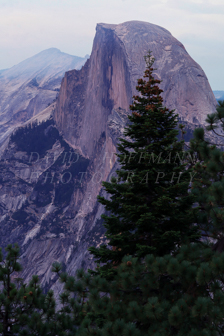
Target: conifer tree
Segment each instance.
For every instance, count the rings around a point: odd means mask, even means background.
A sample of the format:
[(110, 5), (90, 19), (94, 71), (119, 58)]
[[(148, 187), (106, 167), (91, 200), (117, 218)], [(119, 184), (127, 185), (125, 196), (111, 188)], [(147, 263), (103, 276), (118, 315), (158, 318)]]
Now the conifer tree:
[[(224, 331), (223, 321), (224, 317), (224, 281), (223, 277), (224, 267), (224, 253), (215, 252), (208, 246), (198, 243), (193, 243), (181, 247), (175, 256), (170, 254), (159, 257), (150, 254), (141, 260), (128, 256), (124, 257), (122, 262), (117, 269), (117, 273), (111, 282), (98, 275), (91, 276), (79, 270), (78, 280), (70, 278), (65, 280), (66, 290), (80, 298), (74, 306), (85, 314), (82, 322), (77, 331), (77, 336), (88, 336), (93, 335), (102, 336), (146, 336), (150, 335), (161, 336), (214, 336), (223, 335)], [(83, 293), (88, 289), (88, 301), (82, 302)], [(69, 294), (67, 294), (67, 306), (70, 307), (73, 299), (69, 299)], [(101, 324), (94, 317), (101, 316)]]
[(8, 245), (6, 249), (7, 254), (4, 260), (2, 252), (0, 249), (0, 335), (5, 336), (28, 336), (32, 335), (41, 336), (60, 336), (67, 335), (62, 329), (66, 330), (68, 318), (64, 318), (63, 314), (56, 313), (55, 306), (56, 308), (53, 292), (49, 290), (48, 294), (44, 294), (39, 284), (38, 276), (33, 276), (30, 282), (26, 284), (23, 279), (18, 277), (18, 273), (22, 270), (21, 264), (19, 262), (19, 247), (17, 246)]
[(206, 120), (207, 124), (206, 129), (213, 132), (215, 135), (217, 144), (212, 143), (208, 138), (203, 128), (199, 128), (195, 130), (193, 139), (191, 141), (191, 154), (197, 158), (194, 167), (194, 177), (192, 185), (192, 192), (196, 197), (198, 205), (198, 216), (197, 223), (204, 239), (212, 239), (216, 244), (213, 249), (224, 250), (224, 180), (224, 154), (222, 150), (223, 139), (223, 135), (221, 131), (224, 127), (224, 102), (220, 101), (217, 106), (217, 111), (207, 116)]
[(109, 214), (103, 216), (106, 236), (109, 241), (109, 246), (104, 245), (99, 248), (92, 247), (89, 249), (98, 262), (106, 264), (98, 270), (108, 275), (109, 270), (113, 272), (113, 265), (119, 264), (125, 255), (143, 257), (150, 253), (160, 256), (169, 253), (185, 242), (197, 239), (197, 227), (193, 225), (194, 219), (192, 208), (194, 197), (188, 191), (191, 178), (191, 171), (186, 169), (187, 162), (184, 158), (184, 141), (178, 141), (177, 118), (177, 114), (162, 105), (163, 100), (161, 96), (162, 90), (158, 87), (161, 81), (153, 77), (153, 67), (154, 59), (150, 53), (145, 57), (146, 65), (144, 79), (139, 79), (137, 88), (139, 95), (133, 97), (134, 101), (130, 108), (132, 113), (129, 117), (130, 122), (125, 131), (125, 138), (121, 138), (118, 146), (120, 167), (117, 171), (117, 179), (112, 178), (110, 182), (104, 182), (103, 185), (110, 198), (98, 197), (99, 202), (104, 205)]
[[(118, 171), (118, 182), (104, 183), (105, 188), (112, 195), (110, 201), (100, 197), (100, 200), (113, 215), (104, 216), (111, 246), (117, 246), (111, 250), (105, 246), (99, 250), (91, 249), (94, 255), (108, 264), (94, 273), (88, 274), (80, 270), (77, 275), (78, 279), (62, 274), (60, 279), (65, 283), (64, 308), (69, 312), (75, 326), (79, 320), (78, 336), (102, 335), (139, 336), (149, 335), (206, 336), (224, 335), (224, 281), (223, 277), (224, 267), (224, 253), (219, 253), (224, 247), (223, 217), (224, 187), (223, 181), (224, 163), (223, 152), (206, 141), (203, 129), (197, 129), (191, 144), (190, 157), (194, 157), (191, 189), (193, 195), (189, 195), (189, 180), (185, 179), (179, 181), (182, 189), (177, 189), (176, 197), (169, 188), (168, 179), (158, 180), (169, 197), (169, 205), (175, 202), (188, 205), (185, 221), (183, 221), (183, 210), (176, 211), (179, 222), (175, 222), (175, 215), (170, 209), (168, 223), (162, 221), (163, 215), (168, 216), (167, 206), (160, 207), (160, 213), (156, 212), (161, 196), (150, 179), (151, 189), (145, 190), (145, 183), (141, 189), (137, 183), (148, 171), (154, 177), (159, 170), (158, 161), (154, 159), (154, 165), (145, 165), (138, 158), (137, 154), (142, 158), (141, 150), (145, 145), (139, 146), (141, 138), (134, 136), (133, 129), (139, 134), (144, 125), (140, 123), (145, 110), (141, 108), (144, 96), (143, 93), (136, 113), (130, 118), (132, 122), (126, 133), (133, 140), (127, 139), (121, 140), (120, 151), (121, 171)], [(156, 219), (163, 229), (170, 229), (176, 246), (171, 245), (168, 235), (166, 248), (145, 243), (143, 238), (151, 234), (153, 241), (159, 232)], [(158, 132), (155, 138), (156, 128), (151, 126), (152, 133), (151, 146), (144, 153), (160, 156), (162, 138)], [(197, 226), (203, 239), (196, 243), (192, 243), (195, 237), (194, 226), (192, 229), (192, 200), (196, 201)], [(181, 147), (179, 142), (173, 137), (174, 141), (163, 148), (163, 153)], [(168, 175), (170, 167), (178, 171), (179, 166), (172, 166), (168, 159), (165, 169)], [(144, 195), (150, 195), (153, 201), (144, 205)], [(144, 225), (144, 218), (150, 219), (154, 227)], [(185, 229), (187, 245), (183, 245), (184, 240), (181, 235)], [(111, 282), (109, 270), (116, 270)], [(155, 121), (151, 113), (148, 123)], [(138, 159), (130, 161), (130, 149), (133, 157)], [(136, 227), (132, 224), (131, 219), (136, 220)], [(169, 130), (174, 132), (174, 122)], [(178, 223), (180, 227), (178, 235), (176, 231)], [(147, 249), (153, 253), (146, 256)], [(164, 143), (169, 134), (164, 136)], [(171, 117), (175, 116), (171, 110)], [(125, 234), (129, 237), (125, 241)], [(141, 136), (148, 133), (142, 132)], [(152, 147), (153, 151), (148, 150)]]

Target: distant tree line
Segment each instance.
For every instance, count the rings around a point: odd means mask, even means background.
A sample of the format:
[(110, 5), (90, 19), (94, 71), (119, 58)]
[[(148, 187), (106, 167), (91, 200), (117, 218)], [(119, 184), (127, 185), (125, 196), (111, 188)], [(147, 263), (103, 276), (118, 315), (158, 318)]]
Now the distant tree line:
[[(52, 118), (48, 120), (38, 123), (38, 121), (35, 121), (17, 129), (11, 136), (11, 142), (15, 142), (17, 146), (18, 151), (24, 151), (29, 155), (33, 152), (37, 152), (42, 158), (47, 150), (51, 149), (56, 140), (59, 138), (59, 133), (55, 126), (53, 128), (54, 122)], [(46, 129), (49, 125), (49, 130), (46, 134)]]

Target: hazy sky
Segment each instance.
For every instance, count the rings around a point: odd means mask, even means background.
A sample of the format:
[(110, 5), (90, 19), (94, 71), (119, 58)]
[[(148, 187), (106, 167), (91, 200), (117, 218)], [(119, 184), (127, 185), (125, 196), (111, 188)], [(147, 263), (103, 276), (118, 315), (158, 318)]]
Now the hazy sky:
[(52, 47), (58, 48), (62, 51), (73, 55), (84, 56), (91, 53), (96, 24), (100, 22), (111, 23), (121, 23), (126, 21), (135, 20), (145, 21), (162, 26), (170, 31), (172, 35), (181, 41), (189, 53), (201, 66), (207, 75), (213, 90), (224, 90), (224, 0), (0, 0), (0, 69), (8, 68), (33, 55), (45, 49)]

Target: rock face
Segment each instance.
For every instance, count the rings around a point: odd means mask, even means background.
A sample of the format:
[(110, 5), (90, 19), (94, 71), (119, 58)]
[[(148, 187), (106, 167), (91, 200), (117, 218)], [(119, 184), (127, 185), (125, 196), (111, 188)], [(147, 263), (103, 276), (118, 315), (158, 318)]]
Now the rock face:
[[(1, 240), (1, 247), (18, 240), (22, 248), (22, 261), (25, 266), (23, 275), (27, 281), (34, 273), (39, 275), (44, 286), (51, 287), (58, 293), (62, 289), (49, 269), (53, 261), (57, 260), (63, 263), (65, 269), (72, 274), (80, 267), (88, 268), (94, 264), (87, 251), (88, 246), (97, 245), (105, 241), (101, 218), (104, 208), (97, 203), (97, 194), (102, 194), (101, 181), (109, 179), (118, 166), (115, 157), (117, 140), (122, 135), (129, 112), (129, 105), (136, 90), (137, 79), (142, 77), (145, 67), (144, 56), (150, 48), (156, 60), (155, 65), (155, 76), (163, 80), (162, 85), (164, 100), (167, 107), (174, 108), (188, 128), (190, 133), (196, 124), (203, 124), (207, 113), (215, 111), (216, 101), (203, 70), (190, 57), (181, 43), (176, 40), (166, 29), (147, 23), (135, 21), (117, 25), (98, 24), (91, 56), (80, 70), (67, 71), (63, 79), (53, 116), (54, 121), (48, 121), (33, 129), (23, 130), (13, 136), (2, 158), (0, 182)], [(64, 161), (64, 154), (72, 152), (79, 154), (79, 160), (74, 162)], [(39, 86), (49, 85), (53, 81), (47, 77), (43, 84), (37, 75), (36, 80)], [(31, 152), (39, 152), (39, 160), (30, 162)], [(60, 176), (72, 177), (68, 182), (64, 183)], [(37, 140), (29, 141), (36, 131)], [(31, 115), (35, 115), (34, 108), (30, 107)], [(56, 134), (55, 124), (60, 133)], [(32, 173), (37, 179), (31, 179)], [(39, 121), (43, 119), (39, 114)]]
[(118, 25), (98, 24), (91, 57), (81, 71), (71, 71), (66, 74), (63, 80), (58, 102), (54, 117), (58, 128), (64, 133), (66, 138), (74, 147), (79, 149), (84, 155), (91, 157), (94, 152), (94, 147), (100, 136), (106, 129), (108, 118), (111, 114), (113, 109), (121, 108), (128, 111), (136, 87), (137, 79), (142, 77), (145, 67), (144, 56), (150, 48), (156, 60), (155, 64), (155, 76), (163, 81), (161, 87), (164, 91), (164, 102), (168, 108), (175, 109), (181, 119), (194, 123), (203, 123), (207, 114), (215, 110), (216, 101), (205, 74), (201, 68), (188, 54), (183, 45), (166, 30), (158, 26), (143, 22), (132, 21)]
[(51, 48), (40, 53), (28, 59), (9, 69), (0, 72), (0, 146), (4, 142), (15, 127), (23, 123), (39, 113), (55, 100), (59, 90), (65, 71), (72, 69), (80, 69), (87, 59), (66, 54), (55, 48)]
[[(72, 256), (73, 251), (77, 249), (76, 235), (70, 228), (71, 221), (76, 215), (80, 207), (80, 200), (83, 196), (86, 177), (80, 178), (79, 171), (87, 172), (89, 161), (78, 154), (63, 140), (55, 126), (51, 118), (43, 123), (28, 125), (17, 130), (13, 135), (0, 161), (0, 246), (4, 248), (10, 243), (19, 243), (22, 254), (21, 260), (25, 264), (23, 276), (27, 281), (33, 273), (40, 275), (41, 283), (49, 287), (54, 276), (50, 271), (50, 266), (54, 260), (58, 260), (66, 266)], [(83, 266), (85, 261), (80, 253), (79, 267)], [(83, 240), (82, 244), (84, 249), (85, 242)]]

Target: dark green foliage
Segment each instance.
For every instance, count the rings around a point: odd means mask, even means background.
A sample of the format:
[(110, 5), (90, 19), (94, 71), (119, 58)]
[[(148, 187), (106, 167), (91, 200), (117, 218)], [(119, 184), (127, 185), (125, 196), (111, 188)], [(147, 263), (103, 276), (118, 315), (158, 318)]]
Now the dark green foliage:
[(109, 246), (104, 245), (99, 248), (92, 247), (89, 249), (98, 262), (107, 264), (100, 268), (100, 272), (108, 276), (114, 269), (113, 265), (120, 263), (123, 257), (129, 254), (133, 256), (143, 257), (149, 253), (160, 256), (175, 250), (182, 244), (197, 239), (197, 228), (193, 225), (194, 221), (192, 206), (194, 198), (188, 191), (191, 178), (191, 169), (186, 170), (187, 160), (184, 153), (184, 142), (176, 140), (178, 132), (175, 128), (177, 124), (177, 115), (162, 105), (161, 89), (159, 89), (160, 80), (154, 79), (152, 66), (154, 61), (150, 54), (146, 58), (146, 68), (144, 79), (139, 79), (137, 89), (141, 95), (134, 97), (134, 104), (129, 108), (133, 111), (129, 118), (130, 123), (125, 132), (125, 138), (120, 140), (118, 147), (119, 152), (118, 157), (121, 167), (117, 172), (117, 179), (113, 178), (110, 182), (104, 182), (103, 185), (110, 198), (98, 197), (99, 202), (104, 205), (106, 210), (112, 214), (103, 216), (105, 222), (106, 236), (109, 241)]
[[(79, 269), (75, 278), (61, 272), (60, 279), (65, 285), (65, 292), (60, 296), (63, 304), (63, 311), (69, 315), (73, 328), (80, 326), (76, 333), (81, 336), (100, 335), (127, 336), (125, 335), (142, 336), (146, 335), (181, 336), (190, 335), (194, 336), (211, 335), (223, 335), (224, 331), (223, 319), (224, 315), (224, 281), (223, 277), (224, 267), (224, 253), (219, 253), (212, 251), (211, 247), (200, 243), (191, 244), (182, 246), (175, 255), (165, 255), (161, 257), (157, 257), (151, 254), (141, 260), (128, 256), (124, 257), (121, 264), (117, 267), (117, 271), (112, 281), (97, 275), (91, 275)], [(55, 272), (60, 272), (60, 265), (55, 262), (54, 267)]]
[[(54, 123), (52, 118), (48, 120), (43, 122), (37, 125), (37, 122), (18, 129), (15, 132), (11, 137), (11, 141), (16, 143), (18, 151), (22, 151), (27, 152), (30, 156), (32, 152), (34, 153), (38, 153), (40, 159), (45, 155), (47, 150), (51, 149), (56, 140), (60, 137), (57, 129), (53, 125)], [(35, 154), (31, 160), (35, 161), (39, 158)], [(46, 132), (47, 127), (49, 127), (48, 131)]]
[[(208, 335), (217, 335), (218, 330), (224, 332), (222, 324), (223, 318), (224, 293), (222, 287), (222, 274), (224, 265), (223, 261), (224, 255), (212, 255), (211, 249), (207, 250), (199, 245), (193, 245), (191, 246), (184, 246), (174, 258), (169, 255), (161, 257), (156, 257), (152, 255), (147, 256), (141, 264), (136, 258), (125, 257), (122, 264), (118, 267), (117, 275), (112, 283), (104, 284), (105, 291), (103, 288), (103, 280), (99, 280), (99, 285), (92, 287), (95, 292), (95, 298), (91, 300), (91, 290), (90, 293), (90, 300), (93, 311), (101, 313), (107, 322), (101, 328), (97, 328), (96, 324), (92, 323), (92, 328), (98, 329), (97, 334), (105, 335), (108, 326), (108, 322), (111, 323), (110, 328), (110, 335), (117, 335), (117, 328), (119, 324), (121, 328), (119, 335), (126, 335), (127, 331), (130, 326), (133, 328), (133, 335), (174, 335), (183, 336), (188, 335), (195, 330), (195, 335), (202, 335), (208, 333)], [(83, 335), (90, 335), (89, 329), (83, 328)], [(109, 293), (110, 298), (103, 296), (104, 293)], [(203, 264), (201, 262), (201, 257), (205, 260)], [(200, 258), (194, 258), (197, 254)], [(216, 281), (213, 281), (215, 276)]]
[[(62, 307), (56, 308), (56, 303), (54, 298), (54, 294), (51, 290), (44, 294), (39, 284), (38, 276), (33, 276), (28, 284), (24, 283), (23, 279), (18, 277), (18, 275), (22, 268), (19, 262), (19, 249), (17, 245), (9, 245), (6, 249), (7, 255), (4, 261), (2, 253), (0, 250), (0, 335), (5, 336), (29, 336), (33, 335), (40, 336), (72, 336), (76, 335), (77, 329), (76, 316), (73, 312), (76, 304), (74, 300), (69, 300), (72, 306), (68, 307), (66, 304), (67, 297), (69, 296), (68, 292), (61, 294), (61, 299)], [(63, 269), (55, 264), (55, 271), (59, 272)], [(81, 286), (76, 286), (75, 290), (79, 291)], [(71, 277), (69, 282), (73, 282)]]
[[(216, 248), (220, 250), (224, 236), (223, 219), (224, 221), (224, 154), (222, 150), (208, 141), (205, 137), (204, 129), (200, 128), (195, 130), (194, 137), (191, 141), (191, 153), (196, 155), (196, 161), (194, 167), (195, 174), (192, 185), (192, 193), (196, 196), (198, 208), (198, 225), (202, 233), (202, 236), (206, 239), (212, 238), (218, 240)], [(220, 129), (220, 123), (223, 129), (224, 108), (224, 102), (219, 102), (216, 113), (209, 115), (206, 120), (208, 124), (207, 130), (215, 132), (217, 135), (217, 129)]]
[(14, 246), (10, 245), (6, 248), (7, 254), (5, 261), (0, 251), (0, 281), (1, 285), (0, 296), (0, 334), (5, 336), (10, 335), (53, 335), (50, 331), (52, 328), (51, 324), (46, 322), (55, 315), (55, 303), (52, 292), (50, 292), (46, 295), (43, 294), (38, 282), (38, 276), (33, 276), (31, 281), (27, 284), (24, 283), (22, 279), (17, 276), (22, 269), (20, 263), (18, 262), (19, 254), (19, 249), (17, 245)]
[(208, 115), (206, 121), (208, 125), (207, 125), (206, 129), (210, 131), (210, 130), (214, 132), (217, 135), (221, 137), (223, 137), (223, 135), (216, 129), (221, 128), (224, 130), (224, 100), (222, 101), (218, 101), (216, 112)]

